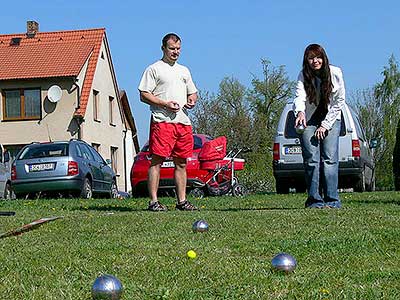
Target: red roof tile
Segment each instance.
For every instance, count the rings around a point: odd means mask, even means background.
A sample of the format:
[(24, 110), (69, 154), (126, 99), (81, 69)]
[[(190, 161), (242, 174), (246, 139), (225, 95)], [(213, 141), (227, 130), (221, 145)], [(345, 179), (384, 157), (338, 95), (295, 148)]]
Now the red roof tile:
[[(0, 35), (0, 80), (44, 78), (77, 76), (89, 57), (88, 67), (85, 76), (81, 91), (80, 103), (80, 107), (74, 114), (84, 117), (100, 50), (101, 44), (105, 35), (105, 28), (96, 29), (50, 32), (38, 32), (33, 38), (29, 38), (24, 34), (14, 34)], [(19, 45), (11, 45), (12, 38), (21, 38)]]

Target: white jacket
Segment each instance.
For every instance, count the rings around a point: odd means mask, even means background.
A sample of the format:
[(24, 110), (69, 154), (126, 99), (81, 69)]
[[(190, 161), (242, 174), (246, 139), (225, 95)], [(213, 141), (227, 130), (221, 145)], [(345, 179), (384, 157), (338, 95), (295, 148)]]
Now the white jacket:
[[(328, 105), (328, 112), (324, 120), (322, 121), (321, 126), (329, 130), (332, 128), (334, 122), (341, 119), (341, 110), (345, 101), (345, 87), (342, 73), (341, 68), (330, 65), (331, 77), (332, 82), (333, 86), (332, 92), (330, 96), (330, 102)], [(312, 103), (311, 105), (307, 99), (306, 92), (304, 86), (304, 79), (302, 71), (301, 71), (298, 77), (298, 81), (297, 81), (295, 97), (293, 105), (293, 111), (297, 117), (298, 112), (305, 112), (306, 121), (309, 121), (311, 117), (315, 111), (318, 105), (319, 99), (317, 91), (317, 104)], [(316, 86), (319, 86), (318, 82)]]

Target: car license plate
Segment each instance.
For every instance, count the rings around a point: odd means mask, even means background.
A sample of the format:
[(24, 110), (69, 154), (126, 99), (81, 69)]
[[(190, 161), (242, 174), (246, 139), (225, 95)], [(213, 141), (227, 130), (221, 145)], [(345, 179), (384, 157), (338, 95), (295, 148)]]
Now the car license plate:
[(41, 164), (35, 164), (29, 165), (29, 172), (38, 172), (43, 171), (54, 170), (54, 163), (45, 163)]
[(286, 155), (295, 154), (300, 154), (302, 153), (301, 146), (288, 146), (290, 147), (285, 147), (285, 153)]
[(164, 161), (162, 165), (160, 166), (164, 168), (173, 167), (175, 166), (173, 161)]

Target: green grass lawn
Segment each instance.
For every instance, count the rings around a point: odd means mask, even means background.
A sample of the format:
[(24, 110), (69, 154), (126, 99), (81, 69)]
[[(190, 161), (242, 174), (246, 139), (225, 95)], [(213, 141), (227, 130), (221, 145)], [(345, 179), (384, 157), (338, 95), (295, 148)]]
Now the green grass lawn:
[[(371, 193), (342, 193), (341, 197), (344, 208), (340, 210), (327, 209), (321, 210), (303, 209), (305, 195), (255, 195), (244, 198), (218, 197), (192, 200), (203, 209), (198, 212), (182, 212), (174, 210), (173, 199), (161, 199), (171, 210), (165, 213), (146, 212), (147, 199), (108, 200), (52, 199), (0, 201), (0, 211), (15, 210), (16, 216), (0, 217), (0, 234), (42, 217), (61, 216), (65, 218), (50, 222), (19, 236), (0, 239), (0, 299), (58, 299), (91, 299), (91, 285), (100, 274), (112, 274), (120, 279), (124, 287), (123, 299), (354, 299), (400, 299), (400, 194), (393, 192)], [(279, 252), (288, 252), (297, 259), (298, 265), (295, 272), (288, 274), (272, 271), (271, 258)], [(209, 222), (209, 233), (192, 233), (192, 223), (200, 218)], [(185, 253), (191, 249), (197, 252), (197, 259), (189, 259)]]

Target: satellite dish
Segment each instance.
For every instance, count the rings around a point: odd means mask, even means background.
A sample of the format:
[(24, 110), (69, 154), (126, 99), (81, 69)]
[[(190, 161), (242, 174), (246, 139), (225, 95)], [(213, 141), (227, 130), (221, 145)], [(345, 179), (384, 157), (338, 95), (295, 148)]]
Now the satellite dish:
[(49, 89), (47, 95), (48, 98), (50, 102), (56, 103), (60, 100), (62, 96), (62, 92), (61, 88), (57, 85), (52, 85)]

